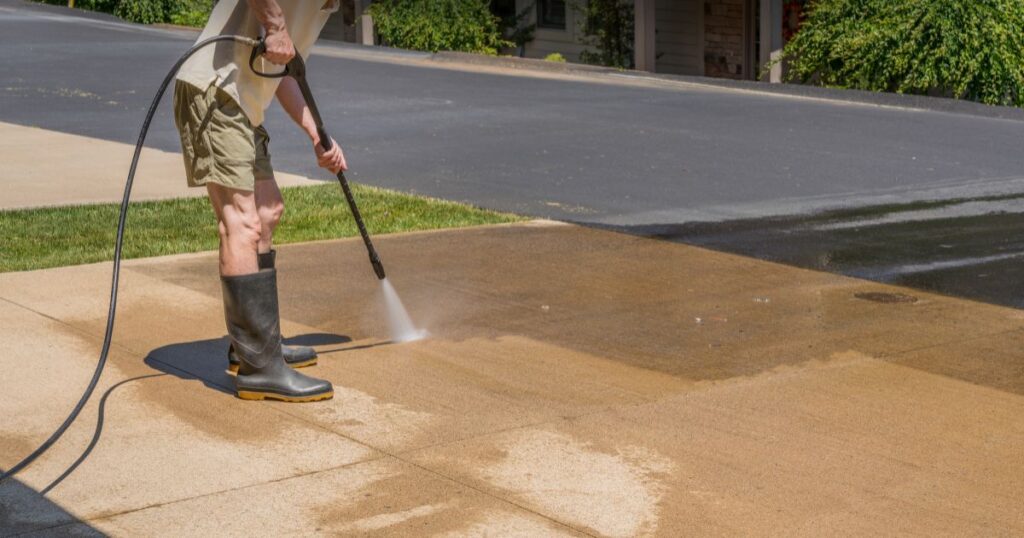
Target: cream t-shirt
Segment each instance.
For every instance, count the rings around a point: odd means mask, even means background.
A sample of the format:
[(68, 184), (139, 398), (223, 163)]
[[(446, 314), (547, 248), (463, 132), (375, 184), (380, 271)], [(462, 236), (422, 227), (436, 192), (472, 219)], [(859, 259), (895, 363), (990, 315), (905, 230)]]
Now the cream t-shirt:
[[(254, 127), (263, 124), (265, 109), (272, 103), (280, 78), (263, 78), (253, 73), (249, 65), (252, 48), (246, 44), (231, 42), (217, 42), (199, 51), (184, 64), (176, 77), (201, 89), (205, 89), (215, 83), (237, 101)], [(339, 9), (339, 0), (277, 0), (283, 12), (287, 29), (293, 41), (297, 53), (306, 58), (330, 15)], [(263, 34), (262, 27), (245, 0), (220, 0), (213, 9), (209, 21), (196, 42), (218, 35), (238, 35), (255, 38)], [(283, 69), (260, 58), (254, 64), (263, 72), (276, 72)]]

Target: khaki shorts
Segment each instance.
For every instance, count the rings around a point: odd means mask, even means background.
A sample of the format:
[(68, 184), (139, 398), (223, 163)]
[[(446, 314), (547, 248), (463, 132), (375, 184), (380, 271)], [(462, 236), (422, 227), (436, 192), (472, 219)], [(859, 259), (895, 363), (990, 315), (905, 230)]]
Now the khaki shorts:
[(200, 187), (210, 182), (235, 189), (254, 191), (255, 181), (273, 179), (274, 175), (268, 150), (269, 134), (262, 126), (254, 128), (235, 100), (214, 84), (203, 90), (180, 80), (175, 85), (174, 100), (175, 121), (180, 135), (188, 183), (189, 187)]

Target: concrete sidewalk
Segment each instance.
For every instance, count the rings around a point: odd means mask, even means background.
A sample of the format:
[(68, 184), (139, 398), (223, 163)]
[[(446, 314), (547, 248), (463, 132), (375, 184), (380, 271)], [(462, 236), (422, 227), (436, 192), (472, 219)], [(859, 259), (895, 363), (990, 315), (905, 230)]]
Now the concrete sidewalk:
[[(55, 131), (0, 122), (0, 153), (4, 169), (0, 176), (0, 210), (34, 207), (121, 201), (125, 182), (134, 150), (133, 145)], [(145, 148), (142, 153), (133, 191), (133, 200), (148, 200), (207, 195), (205, 189), (191, 189), (187, 187), (181, 154)], [(320, 182), (293, 174), (277, 173), (278, 183), (282, 186), (312, 185)]]
[[(423, 342), (388, 345), (378, 290), (358, 239), (281, 247), (279, 259), (285, 333), (317, 346), (323, 359), (312, 371), (336, 382), (336, 399), (309, 405), (254, 403), (234, 399), (224, 365), (223, 320), (214, 252), (127, 262), (114, 351), (96, 398), (64, 439), (15, 483), (0, 487), (0, 534), (227, 535), (491, 536), (948, 535), (1010, 536), (1024, 534), (1024, 337), (1022, 312), (737, 257), (692, 247), (565, 225), (537, 223), (379, 237), (380, 253), (413, 317), (433, 334)], [(13, 465), (65, 417), (95, 362), (106, 305), (109, 264), (0, 275), (0, 321), (8, 351), (0, 355), (0, 467)], [(92, 443), (94, 447), (66, 479), (47, 489)]]

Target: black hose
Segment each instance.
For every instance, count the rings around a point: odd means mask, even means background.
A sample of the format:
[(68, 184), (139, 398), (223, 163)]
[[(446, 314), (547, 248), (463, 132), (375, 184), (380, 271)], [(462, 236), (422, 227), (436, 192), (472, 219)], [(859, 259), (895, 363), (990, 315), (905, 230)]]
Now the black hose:
[(198, 42), (179, 58), (163, 81), (150, 106), (140, 132), (127, 178), (119, 215), (115, 245), (110, 298), (104, 339), (98, 363), (88, 386), (73, 410), (61, 425), (52, 435), (33, 452), (0, 476), (0, 484), (30, 465), (50, 448), (66, 431), (76, 419), (93, 394), (105, 366), (112, 340), (117, 301), (120, 268), (125, 227), (133, 183), (140, 156), (150, 125), (165, 91), (185, 61), (201, 49), (213, 43), (224, 41), (233, 41), (256, 47), (259, 42), (254, 39), (242, 36), (223, 35), (212, 37)]

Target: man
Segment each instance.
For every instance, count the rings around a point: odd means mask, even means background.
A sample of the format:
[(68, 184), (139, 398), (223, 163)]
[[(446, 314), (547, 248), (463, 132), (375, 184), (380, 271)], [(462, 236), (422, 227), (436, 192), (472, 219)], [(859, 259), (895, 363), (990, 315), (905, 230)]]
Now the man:
[[(248, 67), (252, 48), (239, 43), (221, 42), (198, 51), (179, 71), (175, 92), (175, 119), (181, 138), (188, 182), (193, 187), (206, 186), (217, 219), (220, 239), (219, 259), (226, 320), (231, 344), (228, 363), (236, 370), (236, 392), (243, 399), (309, 402), (333, 397), (332, 383), (298, 373), (292, 368), (316, 364), (316, 352), (309, 348), (291, 348), (282, 346), (272, 236), (285, 208), (275, 179), (268, 151), (269, 135), (263, 127), (264, 111), (275, 98), (310, 139), (319, 165), (334, 173), (347, 168), (341, 148), (332, 141), (332, 150), (323, 152), (311, 115), (293, 78), (261, 78)], [(219, 0), (199, 40), (216, 35), (264, 36), (267, 51), (255, 67), (270, 73), (287, 63), (296, 53), (307, 56), (330, 14), (338, 9), (338, 0)]]

